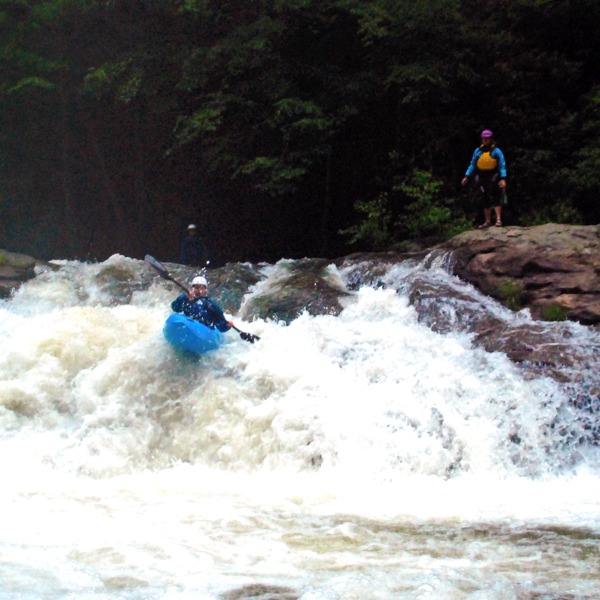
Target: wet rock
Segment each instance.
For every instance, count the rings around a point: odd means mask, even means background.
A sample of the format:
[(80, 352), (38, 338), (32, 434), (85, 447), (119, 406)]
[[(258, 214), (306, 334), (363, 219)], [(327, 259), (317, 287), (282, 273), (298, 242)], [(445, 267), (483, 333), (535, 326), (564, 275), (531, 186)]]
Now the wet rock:
[(248, 263), (229, 263), (223, 268), (214, 270), (207, 274), (211, 288), (211, 292), (221, 307), (227, 312), (236, 313), (242, 305), (245, 296), (251, 288), (259, 282), (262, 278), (260, 266), (253, 265)]
[(272, 585), (252, 584), (228, 592), (221, 596), (223, 600), (297, 600), (299, 596), (298, 592), (286, 587)]
[(436, 279), (432, 273), (420, 270), (411, 278), (407, 287), (410, 302), (417, 312), (418, 320), (440, 334), (458, 332), (470, 334), (473, 345), (483, 348), (488, 352), (501, 352), (513, 361), (527, 379), (547, 377), (560, 383), (571, 405), (579, 411), (587, 433), (579, 442), (595, 444), (600, 444), (600, 340), (592, 328), (586, 330), (571, 322), (555, 322), (533, 321), (524, 315), (510, 318), (500, 312), (490, 310), (491, 303), (466, 284), (452, 284)]
[(35, 277), (35, 273), (36, 259), (24, 254), (13, 253), (0, 249), (0, 297), (3, 298), (9, 297), (23, 282)]
[[(516, 319), (510, 322), (491, 312), (484, 301), (471, 293), (467, 287), (455, 287), (436, 281), (431, 281), (425, 272), (414, 277), (409, 287), (409, 299), (418, 314), (418, 320), (439, 333), (461, 332), (473, 334), (473, 343), (489, 352), (504, 352), (514, 363), (525, 363), (552, 368), (557, 379), (561, 380), (559, 373), (562, 369), (588, 367), (592, 373), (599, 367), (600, 348), (590, 340), (585, 344), (573, 343), (573, 330), (568, 322), (549, 323)], [(592, 341), (598, 336), (589, 336)]]
[(277, 276), (269, 279), (269, 285), (263, 289), (256, 289), (250, 300), (242, 306), (241, 315), (244, 319), (255, 317), (281, 321), (289, 323), (305, 312), (313, 316), (325, 314), (337, 315), (343, 309), (340, 299), (349, 294), (343, 283), (328, 271), (331, 261), (320, 259), (306, 259), (295, 261), (281, 261), (277, 264), (279, 272)]
[(451, 252), (450, 271), (475, 286), (484, 293), (507, 304), (516, 303), (518, 307), (529, 307), (533, 318), (543, 319), (554, 314), (589, 325), (600, 323), (600, 225), (582, 226), (549, 224), (536, 227), (509, 227), (470, 231), (459, 235), (439, 247), (436, 252)]
[(475, 332), (496, 331), (504, 328), (504, 323), (488, 311), (483, 301), (472, 294), (468, 288), (453, 287), (443, 282), (432, 280), (429, 272), (422, 272), (415, 275), (406, 287), (410, 303), (416, 310), (419, 322), (424, 323), (434, 331), (438, 333), (445, 334), (455, 331), (471, 333)]
[(375, 288), (383, 286), (382, 280), (392, 266), (396, 264), (405, 263), (409, 261), (415, 264), (419, 263), (429, 255), (431, 251), (430, 249), (411, 253), (393, 252), (395, 251), (376, 253), (357, 253), (343, 257), (335, 261), (336, 266), (345, 270), (348, 288), (354, 290), (366, 285)]

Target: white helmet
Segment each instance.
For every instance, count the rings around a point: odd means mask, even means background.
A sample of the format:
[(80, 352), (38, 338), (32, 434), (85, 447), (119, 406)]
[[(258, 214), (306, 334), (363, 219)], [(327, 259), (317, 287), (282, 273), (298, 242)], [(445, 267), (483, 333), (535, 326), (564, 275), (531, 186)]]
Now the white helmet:
[(208, 286), (208, 284), (206, 278), (202, 276), (197, 276), (193, 278), (192, 282), (192, 286), (197, 285), (201, 285)]

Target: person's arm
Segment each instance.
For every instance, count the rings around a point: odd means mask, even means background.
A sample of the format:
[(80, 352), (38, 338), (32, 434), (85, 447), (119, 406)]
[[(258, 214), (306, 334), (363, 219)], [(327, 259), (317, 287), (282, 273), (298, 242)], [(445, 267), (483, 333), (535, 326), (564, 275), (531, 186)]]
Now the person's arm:
[(228, 331), (233, 326), (233, 322), (227, 321), (221, 308), (214, 302), (210, 301), (209, 307), (212, 313), (213, 317), (213, 321), (215, 326), (219, 331), (224, 332)]
[(461, 183), (463, 186), (467, 184), (469, 180), (476, 170), (477, 161), (480, 155), (480, 151), (478, 147), (474, 152), (471, 159), (470, 163), (465, 173), (465, 175)]
[(186, 294), (181, 293), (171, 304), (171, 307), (173, 311), (179, 313), (183, 312), (186, 301), (188, 300)]
[(495, 154), (494, 158), (498, 159), (498, 169), (500, 177), (500, 180), (506, 180), (507, 176), (506, 162), (504, 156), (502, 152), (499, 148), (495, 148), (494, 152), (491, 154)]

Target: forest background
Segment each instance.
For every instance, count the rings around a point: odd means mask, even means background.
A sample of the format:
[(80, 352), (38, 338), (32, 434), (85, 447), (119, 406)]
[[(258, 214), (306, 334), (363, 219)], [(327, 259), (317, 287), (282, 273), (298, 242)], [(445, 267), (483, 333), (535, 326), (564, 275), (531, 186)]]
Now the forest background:
[(400, 248), (442, 240), (472, 226), (482, 218), (476, 196), (459, 185), (483, 128), (492, 129), (507, 159), (509, 174), (505, 224), (533, 225), (551, 221), (584, 224), (600, 223), (600, 4), (597, 0), (133, 0), (0, 0), (0, 247), (42, 258), (102, 260), (115, 253), (141, 258), (147, 251), (163, 260), (177, 261), (179, 241), (188, 223), (197, 223), (213, 266), (232, 261), (274, 261), (283, 258), (340, 256), (350, 251)]

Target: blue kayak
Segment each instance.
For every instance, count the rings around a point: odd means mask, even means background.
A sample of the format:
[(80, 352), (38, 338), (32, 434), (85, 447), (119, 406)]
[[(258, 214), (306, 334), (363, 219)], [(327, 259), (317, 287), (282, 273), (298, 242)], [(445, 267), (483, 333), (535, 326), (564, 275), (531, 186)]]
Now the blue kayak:
[(219, 330), (211, 328), (182, 314), (176, 313), (168, 317), (165, 323), (163, 330), (164, 337), (171, 345), (177, 349), (200, 355), (212, 350), (216, 350), (221, 346), (223, 339), (223, 335)]

